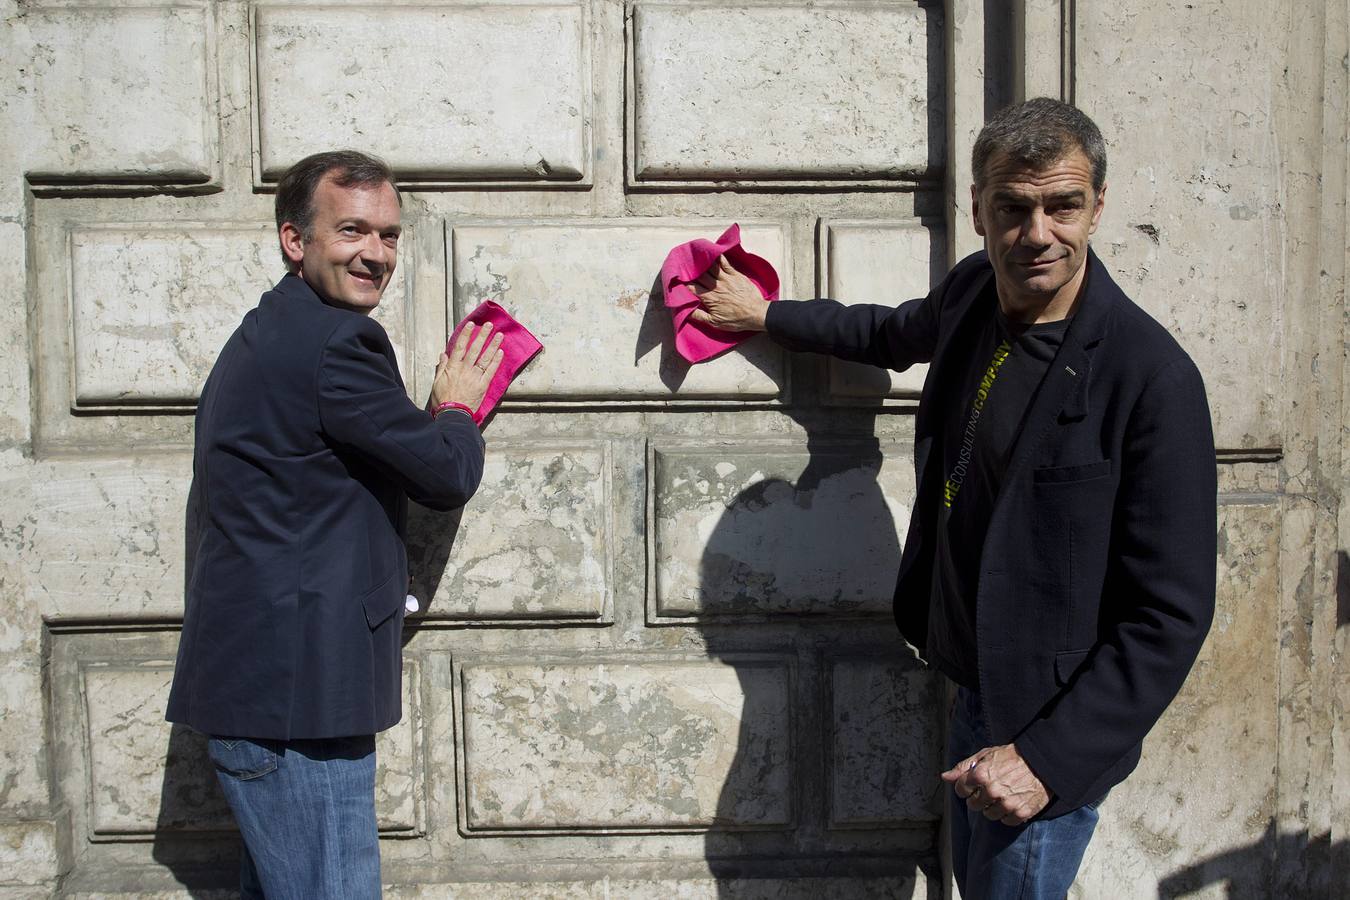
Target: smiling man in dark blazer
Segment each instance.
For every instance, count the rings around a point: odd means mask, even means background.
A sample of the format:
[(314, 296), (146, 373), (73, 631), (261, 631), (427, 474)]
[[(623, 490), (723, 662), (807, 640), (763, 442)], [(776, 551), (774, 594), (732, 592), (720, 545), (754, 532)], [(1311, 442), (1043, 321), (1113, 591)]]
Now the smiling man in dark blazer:
[(242, 834), (241, 891), (246, 898), (367, 898), (381, 895), (379, 848), (374, 806), (375, 734), (397, 723), (401, 715), (401, 636), (409, 578), (404, 538), (408, 498), (441, 511), (462, 506), (476, 490), (483, 471), (484, 444), (472, 417), (501, 359), (500, 338), (467, 326), (450, 354), (441, 356), (426, 409), (409, 401), (386, 331), (368, 315), (378, 305), (394, 271), (401, 226), (400, 197), (385, 163), (352, 150), (309, 156), (290, 169), (277, 184), (276, 219), (287, 275), (247, 315), (223, 348), (202, 392), (196, 417), (194, 475), (197, 506), (196, 546), (167, 718), (209, 735), (208, 750)]
[(702, 281), (700, 321), (729, 330), (764, 330), (785, 346), (899, 370), (931, 362), (915, 423), (917, 497), (900, 563), (894, 610), (901, 632), (926, 660), (958, 685), (948, 745), (953, 870), (964, 898), (1063, 898), (1073, 881), (1098, 818), (1097, 803), (1138, 765), (1143, 739), (1181, 687), (1203, 643), (1214, 612), (1216, 538), (1216, 468), (1209, 412), (1200, 373), (1178, 343), (1120, 290), (1088, 245), (1105, 207), (1106, 148), (1096, 124), (1072, 106), (1042, 97), (1001, 111), (981, 131), (973, 151), (972, 212), (986, 249), (961, 261), (927, 297), (892, 307), (818, 301), (765, 303), (756, 289), (724, 262)]

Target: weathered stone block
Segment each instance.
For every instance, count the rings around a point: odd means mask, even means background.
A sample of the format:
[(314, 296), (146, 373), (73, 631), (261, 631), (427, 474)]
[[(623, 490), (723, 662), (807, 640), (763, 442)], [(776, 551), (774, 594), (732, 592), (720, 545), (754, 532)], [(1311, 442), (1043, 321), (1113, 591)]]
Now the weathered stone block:
[[(90, 809), (90, 841), (142, 840), (157, 833), (214, 831), (233, 828), (233, 818), (217, 784), (202, 735), (163, 720), (174, 667), (170, 662), (151, 661), (143, 663), (91, 662), (81, 666)], [(378, 737), (376, 807), (381, 832), (410, 832), (420, 828), (422, 784), (415, 661), (405, 664), (404, 696), (405, 712), (402, 722)]]
[(890, 610), (900, 549), (914, 495), (912, 463), (903, 447), (879, 448), (875, 442), (834, 443), (814, 448), (773, 447), (753, 442), (709, 446), (707, 441), (698, 446), (665, 445), (654, 450), (651, 477), (651, 550), (656, 618), (800, 614), (882, 614)]
[(167, 5), (159, 7), (73, 7), (30, 10), (15, 26), (16, 59), (30, 64), (34, 120), (25, 126), (28, 177), (42, 183), (116, 183), (207, 182), (218, 166), (218, 128), (215, 116), (214, 22), (209, 7)]
[(627, 660), (525, 664), (465, 662), (459, 675), (462, 752), (462, 825), (468, 830), (646, 830), (787, 827), (793, 819), (793, 768), (790, 662), (782, 658), (746, 657), (720, 665), (704, 661)]
[(934, 821), (940, 817), (938, 779), (942, 767), (941, 680), (913, 663), (882, 659), (835, 659), (829, 666), (830, 719), (832, 723), (829, 820), (832, 828), (885, 826)]
[[(943, 276), (942, 230), (917, 221), (822, 221), (821, 226), (821, 256), (820, 265), (823, 295), (846, 304), (869, 303), (893, 306), (927, 294), (932, 284)], [(920, 363), (899, 374), (874, 367), (831, 358), (829, 362), (829, 392), (832, 398), (845, 401), (883, 397), (918, 397), (929, 367)]]
[[(1141, 39), (1139, 21), (1170, 22), (1177, 10), (1159, 0), (1137, 0), (1129, 4), (1093, 4), (1075, 17), (1080, 44), (1074, 67), (1076, 92), (1105, 135), (1109, 146), (1110, 186), (1104, 215), (1093, 245), (1125, 292), (1168, 327), (1193, 357), (1204, 375), (1219, 448), (1280, 448), (1286, 439), (1284, 417), (1290, 401), (1281, 382), (1292, 348), (1285, 346), (1287, 303), (1306, 304), (1307, 296), (1288, 296), (1285, 241), (1289, 240), (1289, 186), (1318, 176), (1291, 170), (1278, 110), (1264, 81), (1244, 75), (1288, 65), (1279, 29), (1265, 29), (1237, 16), (1196, 19), (1203, 7), (1188, 8), (1172, 25), (1148, 29), (1149, 39)], [(1148, 83), (1121, 90), (1121, 71), (1155, 72)]]
[(15, 886), (35, 886), (54, 882), (60, 875), (60, 861), (63, 842), (56, 823), (50, 820), (0, 822), (0, 898), (17, 897), (45, 897), (51, 894), (34, 892), (30, 894), (19, 890), (6, 890)]
[(588, 173), (590, 96), (588, 40), (583, 5), (562, 3), (431, 6), (397, 5), (329, 7), (320, 18), (309, 5), (262, 5), (256, 11), (258, 133), (263, 177), (272, 180), (298, 159), (324, 149), (355, 144), (386, 159), (406, 179), (414, 181), (579, 181)]
[[(777, 397), (786, 382), (782, 352), (761, 335), (720, 357), (690, 368), (674, 351), (671, 319), (660, 294), (660, 268), (671, 247), (699, 237), (716, 238), (728, 223), (702, 220), (634, 219), (530, 223), (466, 223), (453, 225), (450, 232), (454, 319), (458, 321), (484, 299), (495, 299), (509, 309), (545, 344), (545, 350), (512, 386), (510, 397), (516, 400), (552, 401), (732, 398), (745, 399)], [(786, 228), (760, 222), (742, 228), (745, 247), (773, 264), (783, 280), (783, 296), (790, 294)]]
[[(201, 224), (85, 226), (71, 230), (69, 241), (70, 267), (70, 317), (73, 324), (73, 395), (77, 407), (180, 407), (194, 403), (222, 346), (242, 317), (283, 274), (274, 224)], [(388, 332), (402, 363), (402, 347), (409, 329), (404, 319), (405, 278), (400, 267), (375, 315)]]
[(609, 507), (612, 465), (609, 444), (531, 446), (513, 442), (488, 453), (481, 487), (461, 517), (418, 513), (409, 551), (417, 590), (422, 598), (435, 592), (427, 615), (433, 618), (468, 619), (598, 619), (610, 612), (612, 585), (612, 514)]
[(640, 2), (634, 8), (631, 28), (633, 172), (637, 181), (686, 180), (831, 180), (835, 181), (912, 180), (940, 164), (943, 152), (940, 11), (911, 4), (745, 5)]

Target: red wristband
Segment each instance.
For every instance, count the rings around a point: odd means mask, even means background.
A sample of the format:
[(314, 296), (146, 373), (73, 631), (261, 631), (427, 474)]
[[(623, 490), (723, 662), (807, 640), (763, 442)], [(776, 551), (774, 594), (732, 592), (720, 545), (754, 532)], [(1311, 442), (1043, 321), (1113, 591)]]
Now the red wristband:
[(462, 411), (467, 414), (472, 418), (474, 413), (467, 405), (454, 401), (444, 401), (435, 407), (431, 412), (433, 420), (442, 412), (448, 409), (457, 409)]

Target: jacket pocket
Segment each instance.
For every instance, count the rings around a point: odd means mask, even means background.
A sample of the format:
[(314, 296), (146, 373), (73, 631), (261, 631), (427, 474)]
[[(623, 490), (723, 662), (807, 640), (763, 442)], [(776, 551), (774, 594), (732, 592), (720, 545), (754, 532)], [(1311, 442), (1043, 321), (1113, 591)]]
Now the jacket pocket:
[(1071, 678), (1086, 660), (1092, 649), (1065, 651), (1056, 653), (1055, 660), (1055, 675), (1056, 683), (1060, 686), (1067, 685)]
[(227, 737), (210, 737), (208, 741), (208, 754), (215, 768), (225, 774), (242, 781), (257, 779), (276, 770), (278, 766), (277, 755), (272, 742), (256, 741), (245, 738)]
[(1085, 481), (1109, 475), (1111, 471), (1111, 460), (1107, 459), (1094, 462), (1077, 465), (1037, 468), (1032, 470), (1032, 478), (1034, 482), (1043, 483), (1061, 483)]
[(361, 602), (369, 628), (373, 630), (403, 607), (406, 594), (406, 575), (403, 582), (399, 582), (399, 573), (397, 569), (378, 586), (369, 591), (361, 597)]

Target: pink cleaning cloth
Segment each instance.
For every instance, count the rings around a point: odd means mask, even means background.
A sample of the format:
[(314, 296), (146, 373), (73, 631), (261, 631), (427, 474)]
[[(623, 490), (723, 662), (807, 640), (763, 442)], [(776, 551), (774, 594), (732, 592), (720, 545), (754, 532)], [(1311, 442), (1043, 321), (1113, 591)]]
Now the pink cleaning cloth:
[(729, 263), (753, 283), (768, 302), (777, 300), (780, 284), (776, 271), (765, 259), (747, 252), (741, 245), (739, 224), (732, 224), (715, 242), (701, 239), (682, 244), (670, 251), (662, 267), (662, 282), (666, 307), (671, 308), (674, 324), (676, 350), (690, 364), (704, 361), (728, 350), (752, 336), (752, 332), (729, 332), (692, 321), (689, 315), (700, 306), (698, 298), (688, 285), (716, 265), (718, 257), (725, 255)]
[(503, 358), (489, 386), (482, 402), (473, 415), (474, 422), (481, 424), (491, 413), (519, 371), (537, 354), (543, 349), (543, 345), (522, 325), (497, 303), (487, 299), (470, 312), (456, 328), (448, 340), (446, 352), (450, 353), (459, 334), (468, 323), (479, 325), (490, 322), (493, 328), (488, 341), (496, 334), (503, 334), (501, 346)]

